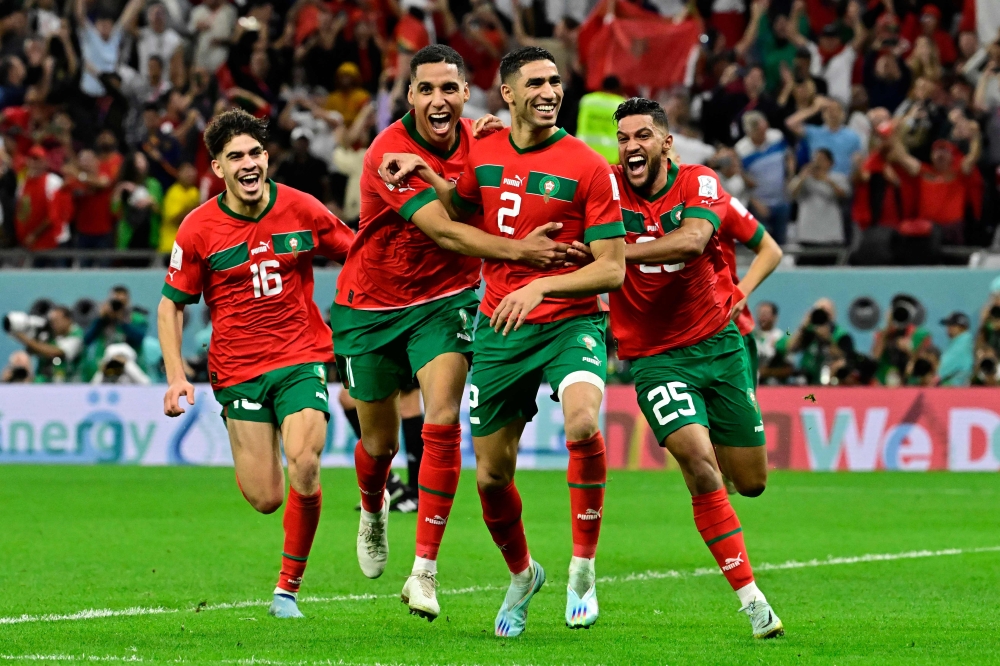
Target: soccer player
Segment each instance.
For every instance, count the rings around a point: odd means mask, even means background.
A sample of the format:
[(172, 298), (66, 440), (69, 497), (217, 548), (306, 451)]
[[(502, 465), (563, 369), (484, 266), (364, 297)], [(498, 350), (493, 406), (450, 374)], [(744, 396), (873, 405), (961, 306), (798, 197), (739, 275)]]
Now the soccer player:
[(356, 403), (362, 437), (354, 452), (362, 505), (356, 552), (361, 570), (370, 579), (382, 575), (388, 557), (386, 484), (391, 462), (399, 447), (400, 412), (397, 398), (400, 390), (418, 380), (425, 406), (424, 447), (418, 482), (419, 490), (415, 562), (400, 596), (411, 612), (432, 621), (440, 612), (436, 591), (437, 556), (458, 483), (461, 466), (459, 411), (469, 365), (482, 257), (546, 266), (564, 258), (566, 246), (545, 236), (560, 225), (547, 224), (525, 239), (499, 238), (467, 224), (452, 223), (431, 186), (386, 185), (377, 173), (384, 153), (399, 152), (417, 153), (446, 179), (458, 180), (473, 142), (473, 123), (460, 117), (469, 94), (464, 61), (453, 49), (438, 44), (420, 49), (410, 61), (409, 113), (381, 133), (367, 151), (363, 172), (360, 229), (339, 279), (331, 316), (338, 369)]
[(174, 244), (158, 310), (158, 330), (169, 387), (163, 402), (167, 416), (182, 415), (181, 396), (194, 406), (194, 389), (183, 373), (181, 347), (184, 308), (205, 296), (214, 331), (209, 352), (210, 380), (229, 432), (238, 486), (255, 510), (269, 515), (281, 506), (285, 491), (279, 436), (287, 459), (290, 487), (283, 521), (285, 537), (280, 574), (269, 613), (278, 618), (302, 617), (296, 602), (321, 510), (320, 456), (325, 444), (329, 413), (325, 366), (333, 357), (329, 330), (313, 300), (312, 255), (319, 254), (343, 263), (353, 238), (352, 232), (313, 197), (267, 179), (266, 123), (238, 109), (214, 117), (204, 132), (213, 172), (225, 181), (226, 191), (192, 211), (181, 225)]
[(470, 417), (477, 460), (477, 480), (486, 523), (511, 572), (511, 583), (494, 623), (496, 636), (516, 636), (524, 632), (529, 602), (545, 581), (544, 569), (530, 557), (521, 519), (521, 500), (513, 480), (521, 432), (537, 411), (535, 397), (543, 377), (553, 388), (553, 398), (562, 404), (570, 460), (568, 469), (573, 539), (565, 619), (568, 627), (590, 627), (598, 618), (594, 563), (602, 515), (606, 470), (605, 445), (597, 423), (606, 374), (605, 317), (596, 295), (619, 288), (624, 274), (624, 246), (618, 186), (605, 159), (555, 125), (563, 94), (560, 76), (550, 53), (538, 47), (524, 47), (507, 54), (500, 63), (501, 92), (511, 111), (512, 126), (482, 139), (471, 149), (466, 166), (455, 187), (410, 156), (386, 155), (382, 171), (389, 181), (413, 172), (432, 183), (454, 219), (483, 209), (484, 229), (501, 238), (525, 238), (552, 220), (564, 224), (556, 240), (580, 242), (591, 249), (595, 261), (581, 269), (564, 266), (542, 270), (501, 260), (485, 261), (486, 291), (475, 336), (470, 401)]
[(722, 472), (731, 478), (742, 495), (757, 496), (765, 490), (767, 470), (764, 433), (747, 356), (739, 331), (730, 319), (735, 304), (744, 299), (733, 283), (717, 233), (726, 211), (726, 199), (715, 173), (704, 165), (676, 165), (667, 158), (672, 142), (664, 109), (654, 101), (632, 97), (617, 108), (620, 166), (613, 167), (621, 181), (623, 214), (627, 232), (627, 274), (622, 290), (610, 293), (612, 329), (618, 341), (618, 357), (631, 361), (639, 404), (657, 439), (677, 460), (692, 497), (695, 524), (751, 620), (754, 637), (769, 638), (783, 634), (783, 625), (755, 584), (740, 524), (723, 485)]

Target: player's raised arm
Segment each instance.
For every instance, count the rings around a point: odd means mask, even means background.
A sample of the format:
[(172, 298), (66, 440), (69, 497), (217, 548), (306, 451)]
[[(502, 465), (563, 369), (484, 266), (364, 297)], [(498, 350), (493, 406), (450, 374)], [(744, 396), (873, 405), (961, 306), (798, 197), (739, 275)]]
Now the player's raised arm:
[(386, 184), (395, 187), (405, 186), (408, 180), (418, 178), (433, 187), (450, 220), (465, 221), (477, 210), (478, 206), (462, 205), (462, 200), (455, 197), (456, 186), (430, 169), (422, 157), (409, 153), (386, 153), (378, 170), (380, 176)]

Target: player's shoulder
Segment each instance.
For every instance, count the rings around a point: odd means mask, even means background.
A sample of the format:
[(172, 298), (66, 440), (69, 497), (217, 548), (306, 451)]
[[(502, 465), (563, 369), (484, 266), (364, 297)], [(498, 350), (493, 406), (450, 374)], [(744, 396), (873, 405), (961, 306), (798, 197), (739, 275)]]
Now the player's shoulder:
[[(482, 157), (498, 156), (512, 149), (513, 146), (510, 139), (510, 127), (505, 127), (500, 130), (487, 135), (472, 142), (469, 149), (469, 154), (470, 158), (474, 159)], [(470, 125), (466, 128), (463, 124), (463, 130), (467, 129), (470, 137), (472, 136), (472, 126), (470, 120)]]
[(403, 152), (404, 150), (412, 152), (416, 145), (403, 123), (402, 119), (396, 121), (377, 134), (368, 149), (366, 157), (378, 155), (380, 161), (381, 155), (387, 152)]

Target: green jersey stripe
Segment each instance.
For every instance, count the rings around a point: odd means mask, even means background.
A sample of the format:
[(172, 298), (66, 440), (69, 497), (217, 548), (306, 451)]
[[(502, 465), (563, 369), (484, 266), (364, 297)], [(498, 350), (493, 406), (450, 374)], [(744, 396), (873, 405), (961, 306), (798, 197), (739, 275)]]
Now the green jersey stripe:
[(602, 488), (606, 487), (606, 483), (575, 483), (569, 482), (568, 485), (570, 488), (583, 489), (589, 489)]
[(533, 171), (529, 173), (526, 189), (526, 194), (542, 196), (548, 199), (552, 198), (572, 203), (579, 181), (551, 174)]
[(468, 213), (474, 213), (479, 209), (479, 205), (463, 198), (458, 194), (457, 189), (453, 189), (451, 196), (453, 205), (459, 210)]
[(584, 234), (584, 243), (589, 244), (594, 241), (608, 239), (624, 237), (626, 229), (622, 221), (615, 221), (591, 226), (586, 228)]
[(313, 250), (315, 246), (311, 230), (300, 230), (298, 231), (276, 234), (272, 234), (273, 248), (275, 254), (280, 255)]
[(200, 294), (195, 294), (193, 295), (179, 290), (168, 284), (164, 284), (161, 293), (164, 296), (178, 304), (187, 305), (197, 304), (200, 300)]
[(681, 220), (692, 218), (704, 219), (712, 223), (716, 231), (721, 227), (721, 220), (715, 212), (707, 209), (695, 207), (686, 207), (681, 214)]
[(758, 221), (756, 230), (752, 237), (745, 243), (746, 247), (754, 250), (759, 246), (763, 239), (766, 230), (762, 223)]
[(626, 231), (640, 234), (645, 233), (644, 215), (622, 207), (623, 223)]
[(247, 243), (244, 242), (240, 244), (215, 253), (208, 257), (208, 263), (211, 270), (216, 271), (225, 271), (239, 266), (250, 261), (250, 257)]
[(433, 186), (423, 190), (408, 200), (399, 210), (399, 215), (409, 222), (412, 217), (417, 211), (438, 198)]
[(485, 164), (475, 168), (475, 173), (477, 181), (480, 187), (500, 187), (503, 169), (502, 165)]
[(455, 495), (440, 491), (428, 488), (422, 485), (418, 484), (418, 489), (424, 492), (430, 493), (430, 494), (450, 499), (454, 499)]

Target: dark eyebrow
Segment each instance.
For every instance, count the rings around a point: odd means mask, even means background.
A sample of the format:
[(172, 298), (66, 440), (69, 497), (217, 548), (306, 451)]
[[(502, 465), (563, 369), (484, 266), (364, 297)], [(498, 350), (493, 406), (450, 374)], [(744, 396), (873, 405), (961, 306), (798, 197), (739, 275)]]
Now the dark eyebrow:
[(237, 159), (243, 155), (243, 153), (239, 151), (230, 151), (230, 152), (226, 154), (227, 159), (228, 159), (232, 160)]
[(542, 77), (536, 77), (530, 78), (526, 81), (526, 86), (537, 86), (542, 84), (546, 80)]

